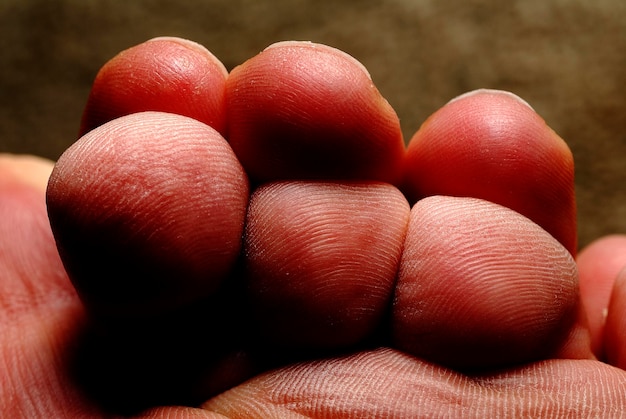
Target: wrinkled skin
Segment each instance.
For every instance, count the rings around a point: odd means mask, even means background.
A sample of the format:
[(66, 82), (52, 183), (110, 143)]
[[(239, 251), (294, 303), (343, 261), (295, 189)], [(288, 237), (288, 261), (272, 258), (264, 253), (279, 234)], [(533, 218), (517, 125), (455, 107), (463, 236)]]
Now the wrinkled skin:
[(174, 38), (157, 38), (124, 52), (107, 63), (97, 77), (83, 117), (80, 139), (55, 163), (33, 157), (4, 155), (0, 159), (0, 319), (0, 362), (0, 417), (98, 417), (121, 416), (182, 418), (319, 417), (618, 417), (626, 408), (626, 275), (626, 237), (601, 238), (577, 255), (572, 155), (565, 144), (524, 101), (506, 92), (476, 91), (452, 101), (429, 118), (405, 148), (395, 112), (377, 91), (365, 69), (351, 57), (330, 47), (306, 43), (279, 43), (228, 73), (220, 62), (200, 45)]

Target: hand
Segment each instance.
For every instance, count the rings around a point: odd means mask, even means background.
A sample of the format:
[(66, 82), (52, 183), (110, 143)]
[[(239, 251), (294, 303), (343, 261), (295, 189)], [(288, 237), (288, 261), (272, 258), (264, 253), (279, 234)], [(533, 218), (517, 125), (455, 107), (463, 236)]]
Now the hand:
[(453, 100), (428, 119), (404, 149), (398, 118), (358, 62), (338, 50), (309, 43), (278, 43), (227, 74), (221, 63), (200, 45), (175, 38), (158, 38), (125, 51), (106, 64), (97, 77), (83, 117), (80, 138), (55, 164), (31, 157), (4, 156), (0, 161), (1, 359), (5, 368), (0, 384), (1, 417), (69, 417), (132, 414), (147, 417), (369, 417), (618, 416), (626, 407), (623, 321), (626, 317), (626, 237), (602, 238), (577, 256), (572, 154), (564, 143), (524, 101), (506, 92), (476, 91)]

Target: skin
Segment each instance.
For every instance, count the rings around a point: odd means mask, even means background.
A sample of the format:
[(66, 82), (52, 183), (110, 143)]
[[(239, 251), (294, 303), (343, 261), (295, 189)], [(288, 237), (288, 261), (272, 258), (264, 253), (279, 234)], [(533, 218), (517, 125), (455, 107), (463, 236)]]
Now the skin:
[[(0, 346), (0, 417), (136, 417), (157, 418), (318, 417), (323, 418), (467, 416), (618, 417), (626, 407), (626, 344), (622, 324), (626, 322), (626, 280), (621, 235), (603, 239), (576, 255), (572, 156), (562, 140), (523, 102), (507, 93), (480, 90), (451, 102), (426, 121), (405, 150), (395, 113), (375, 88), (361, 64), (337, 50), (308, 43), (279, 43), (226, 75), (216, 57), (190, 41), (160, 38), (140, 45), (111, 60), (96, 79), (83, 120), (82, 137), (55, 163), (32, 157), (3, 155), (0, 159), (0, 261), (2, 276)], [(159, 79), (165, 95), (140, 100), (153, 90), (136, 90), (136, 80), (120, 78), (130, 64), (142, 69), (146, 87)], [(188, 105), (200, 97), (212, 105), (217, 118), (190, 115)], [(268, 105), (263, 98), (290, 94), (277, 108)], [(271, 150), (271, 138), (290, 146)], [(222, 74), (205, 84), (204, 74)], [(329, 78), (315, 71), (325, 64)], [(534, 153), (523, 151), (531, 139)], [(497, 164), (506, 155), (508, 165)]]

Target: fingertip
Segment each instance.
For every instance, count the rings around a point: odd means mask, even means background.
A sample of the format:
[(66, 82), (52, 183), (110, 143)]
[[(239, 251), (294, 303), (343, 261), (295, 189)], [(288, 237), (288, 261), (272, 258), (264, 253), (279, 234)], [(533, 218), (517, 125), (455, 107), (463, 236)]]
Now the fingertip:
[(399, 190), (389, 184), (366, 182), (292, 182), (266, 183), (253, 194), (249, 208), (245, 233), (246, 277), (255, 315), (254, 321), (262, 332), (262, 341), (281, 347), (337, 348), (358, 343), (374, 332), (386, 311), (392, 291), (409, 213), (408, 203)]
[(145, 42), (170, 42), (179, 44), (188, 48), (194, 50), (210, 59), (215, 66), (221, 73), (224, 77), (228, 77), (228, 71), (222, 62), (210, 51), (206, 47), (199, 43), (188, 39), (172, 36), (161, 36), (159, 37), (155, 37)]
[(121, 52), (106, 63), (99, 71), (93, 84), (81, 121), (80, 136), (101, 125), (118, 117), (144, 111), (162, 111), (188, 116), (209, 125), (224, 135), (226, 130), (225, 85), (227, 72), (223, 64), (209, 51), (199, 44), (185, 39), (173, 37), (161, 37), (152, 39)]
[(404, 189), (411, 203), (425, 196), (440, 195), (476, 197), (500, 204), (521, 213), (540, 225), (561, 242), (572, 254), (576, 254), (577, 240), (573, 155), (565, 143), (526, 102), (511, 93), (491, 90), (479, 90), (461, 96), (453, 100), (431, 116), (409, 142), (405, 163)]
[(362, 65), (345, 53), (328, 46), (305, 42), (289, 42), (276, 43), (233, 70), (227, 81), (227, 100), (229, 123), (229, 141), (251, 177), (259, 182), (297, 178), (314, 179), (352, 179), (377, 180), (392, 183), (399, 182), (404, 146), (399, 121), (395, 112), (373, 84), (369, 75)]
[(238, 257), (249, 190), (247, 176), (224, 138), (214, 129), (191, 118), (161, 112), (144, 112), (119, 118), (91, 131), (72, 146), (61, 156), (51, 176), (47, 196), (49, 219), (66, 269), (85, 304), (92, 312), (107, 316), (150, 316), (205, 297), (216, 289), (229, 272)]
[(288, 41), (281, 41), (273, 43), (263, 50), (266, 51), (273, 49), (283, 49), (309, 47), (335, 56), (344, 61), (349, 62), (356, 68), (358, 68), (372, 81), (371, 75), (367, 69), (362, 63), (352, 56), (344, 51), (330, 46), (309, 41), (296, 41), (290, 40)]
[(396, 286), (393, 313), (394, 341), (398, 348), (431, 361), (461, 369), (479, 369), (500, 367), (541, 359), (561, 350), (576, 324), (578, 312), (577, 271), (571, 255), (552, 237), (531, 221), (510, 209), (480, 199), (434, 196), (419, 201), (412, 210)]

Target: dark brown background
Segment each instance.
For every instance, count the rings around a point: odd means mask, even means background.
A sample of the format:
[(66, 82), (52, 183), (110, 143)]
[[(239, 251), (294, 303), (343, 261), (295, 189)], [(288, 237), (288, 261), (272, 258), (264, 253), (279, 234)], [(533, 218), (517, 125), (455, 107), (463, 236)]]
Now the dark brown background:
[(626, 231), (626, 87), (626, 3), (622, 0), (528, 0), (524, 1), (434, 0), (347, 1), (293, 0), (179, 0), (175, 1), (103, 0), (0, 0), (0, 151), (33, 153), (55, 159), (75, 139), (79, 118), (92, 81), (99, 67), (117, 52), (155, 36), (172, 35), (186, 37), (202, 43), (222, 59), (229, 69), (276, 41), (288, 39), (314, 40), (348, 51), (367, 66), (380, 89), (398, 112), (407, 138), (415, 131), (428, 115), (456, 95), (480, 87), (508, 89), (525, 98), (570, 145), (576, 158), (581, 245), (602, 234)]

